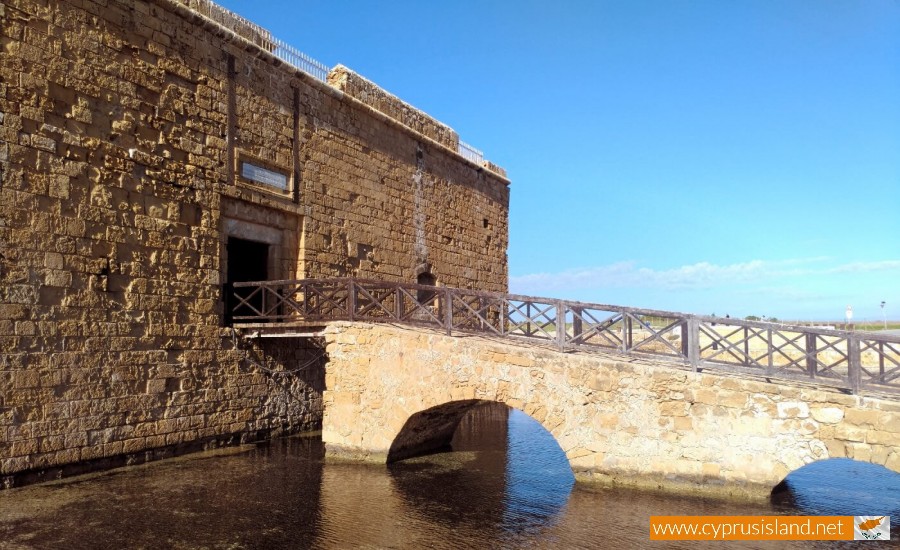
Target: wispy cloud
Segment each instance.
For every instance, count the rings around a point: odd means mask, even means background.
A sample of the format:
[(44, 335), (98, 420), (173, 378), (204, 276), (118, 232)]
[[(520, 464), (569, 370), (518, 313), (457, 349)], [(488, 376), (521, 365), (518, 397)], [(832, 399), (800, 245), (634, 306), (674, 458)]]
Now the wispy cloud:
[(708, 262), (703, 262), (666, 269), (658, 269), (641, 266), (633, 261), (623, 261), (604, 266), (574, 269), (553, 273), (536, 273), (510, 277), (510, 285), (512, 292), (527, 293), (543, 293), (562, 289), (583, 290), (617, 288), (635, 288), (671, 290), (740, 287), (751, 284), (763, 286), (774, 281), (803, 276), (830, 274), (900, 271), (900, 260), (889, 260), (866, 262), (835, 263), (835, 259), (828, 257), (812, 257), (781, 260), (757, 260), (721, 265)]
[(830, 272), (837, 273), (854, 273), (867, 272), (890, 271), (895, 271), (900, 270), (900, 260), (883, 260), (885, 261), (863, 262), (854, 262), (848, 263), (834, 267)]

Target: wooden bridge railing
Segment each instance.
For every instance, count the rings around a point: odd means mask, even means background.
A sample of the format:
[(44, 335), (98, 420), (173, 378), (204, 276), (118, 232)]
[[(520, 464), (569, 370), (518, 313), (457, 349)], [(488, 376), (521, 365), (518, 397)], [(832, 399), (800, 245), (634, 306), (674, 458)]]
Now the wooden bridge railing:
[(795, 379), (843, 388), (856, 393), (862, 389), (900, 393), (900, 337), (643, 309), (441, 287), (349, 278), (235, 283), (233, 318), (236, 328), (250, 324), (316, 323), (336, 320), (409, 323), (447, 330), (549, 342), (562, 350), (590, 348), (666, 358), (692, 366), (694, 370), (711, 369), (737, 372), (777, 379)]

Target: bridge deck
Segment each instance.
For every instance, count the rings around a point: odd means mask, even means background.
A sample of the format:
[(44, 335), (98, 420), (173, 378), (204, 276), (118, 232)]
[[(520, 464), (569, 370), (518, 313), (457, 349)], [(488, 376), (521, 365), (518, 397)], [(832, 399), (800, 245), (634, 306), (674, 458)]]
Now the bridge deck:
[(286, 321), (280, 322), (234, 323), (231, 327), (245, 334), (251, 334), (256, 337), (269, 338), (303, 338), (322, 337), (325, 328), (322, 322)]

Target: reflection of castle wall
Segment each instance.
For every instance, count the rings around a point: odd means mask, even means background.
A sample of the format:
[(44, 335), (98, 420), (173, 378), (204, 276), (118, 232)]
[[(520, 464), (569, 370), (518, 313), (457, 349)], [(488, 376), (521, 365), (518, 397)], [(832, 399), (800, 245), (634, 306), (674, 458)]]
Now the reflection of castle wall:
[(323, 535), (322, 547), (345, 548), (396, 548), (429, 547), (440, 541), (444, 547), (468, 547), (475, 540), (499, 540), (503, 534), (496, 532), (503, 510), (503, 491), (490, 483), (503, 478), (503, 471), (478, 471), (463, 463), (459, 464), (434, 462), (429, 466), (418, 463), (412, 467), (384, 469), (326, 462), (322, 478), (319, 528)]
[(503, 404), (494, 402), (487, 402), (470, 409), (461, 420), (454, 433), (451, 443), (452, 451), (480, 451), (489, 450), (506, 452), (508, 445), (508, 427), (509, 407)]
[(457, 539), (461, 545), (466, 541), (503, 538), (501, 531), (506, 513), (507, 471), (507, 431), (509, 407), (498, 403), (484, 403), (473, 406), (464, 414), (452, 439), (453, 451), (392, 463), (386, 470), (329, 462), (325, 466), (321, 491), (325, 532), (331, 545), (335, 533), (340, 538), (338, 546), (394, 547), (414, 545), (419, 536), (429, 541), (441, 540), (452, 546)]
[(388, 472), (383, 469), (363, 468), (353, 465), (325, 462), (323, 471), (320, 494), (320, 505), (319, 530), (323, 538), (319, 547), (350, 548), (366, 545), (376, 548), (399, 548), (413, 539), (405, 528), (407, 522), (398, 522), (397, 518), (402, 517), (403, 497), (395, 492)]

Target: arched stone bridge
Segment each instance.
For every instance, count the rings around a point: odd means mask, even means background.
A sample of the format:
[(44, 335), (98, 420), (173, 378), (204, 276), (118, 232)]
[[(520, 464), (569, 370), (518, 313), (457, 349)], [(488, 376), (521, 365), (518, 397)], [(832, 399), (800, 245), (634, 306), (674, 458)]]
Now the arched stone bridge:
[(843, 456), (900, 470), (899, 339), (852, 332), (694, 316), (684, 314), (393, 283), (339, 279), (235, 284), (240, 327), (276, 335), (310, 325), (323, 326), (328, 356), (324, 397), (323, 438), (329, 455), (384, 463), (447, 447), (459, 420), (469, 409), (485, 401), (500, 402), (533, 416), (556, 438), (578, 478), (642, 486), (677, 487), (732, 494), (765, 495), (791, 471), (818, 460)]
[(448, 336), (432, 330), (364, 323), (330, 323), (325, 333), (328, 356), (324, 402), (323, 439), (329, 454), (383, 463), (446, 446), (462, 414), (481, 401), (496, 401), (524, 411), (540, 422), (557, 439), (578, 478), (642, 486), (675, 486), (733, 494), (765, 495), (791, 471), (806, 464), (831, 457), (847, 457), (879, 464), (900, 472), (900, 401), (850, 395), (834, 390), (737, 378), (729, 375), (697, 373), (650, 360), (598, 354), (576, 354), (475, 336)]

